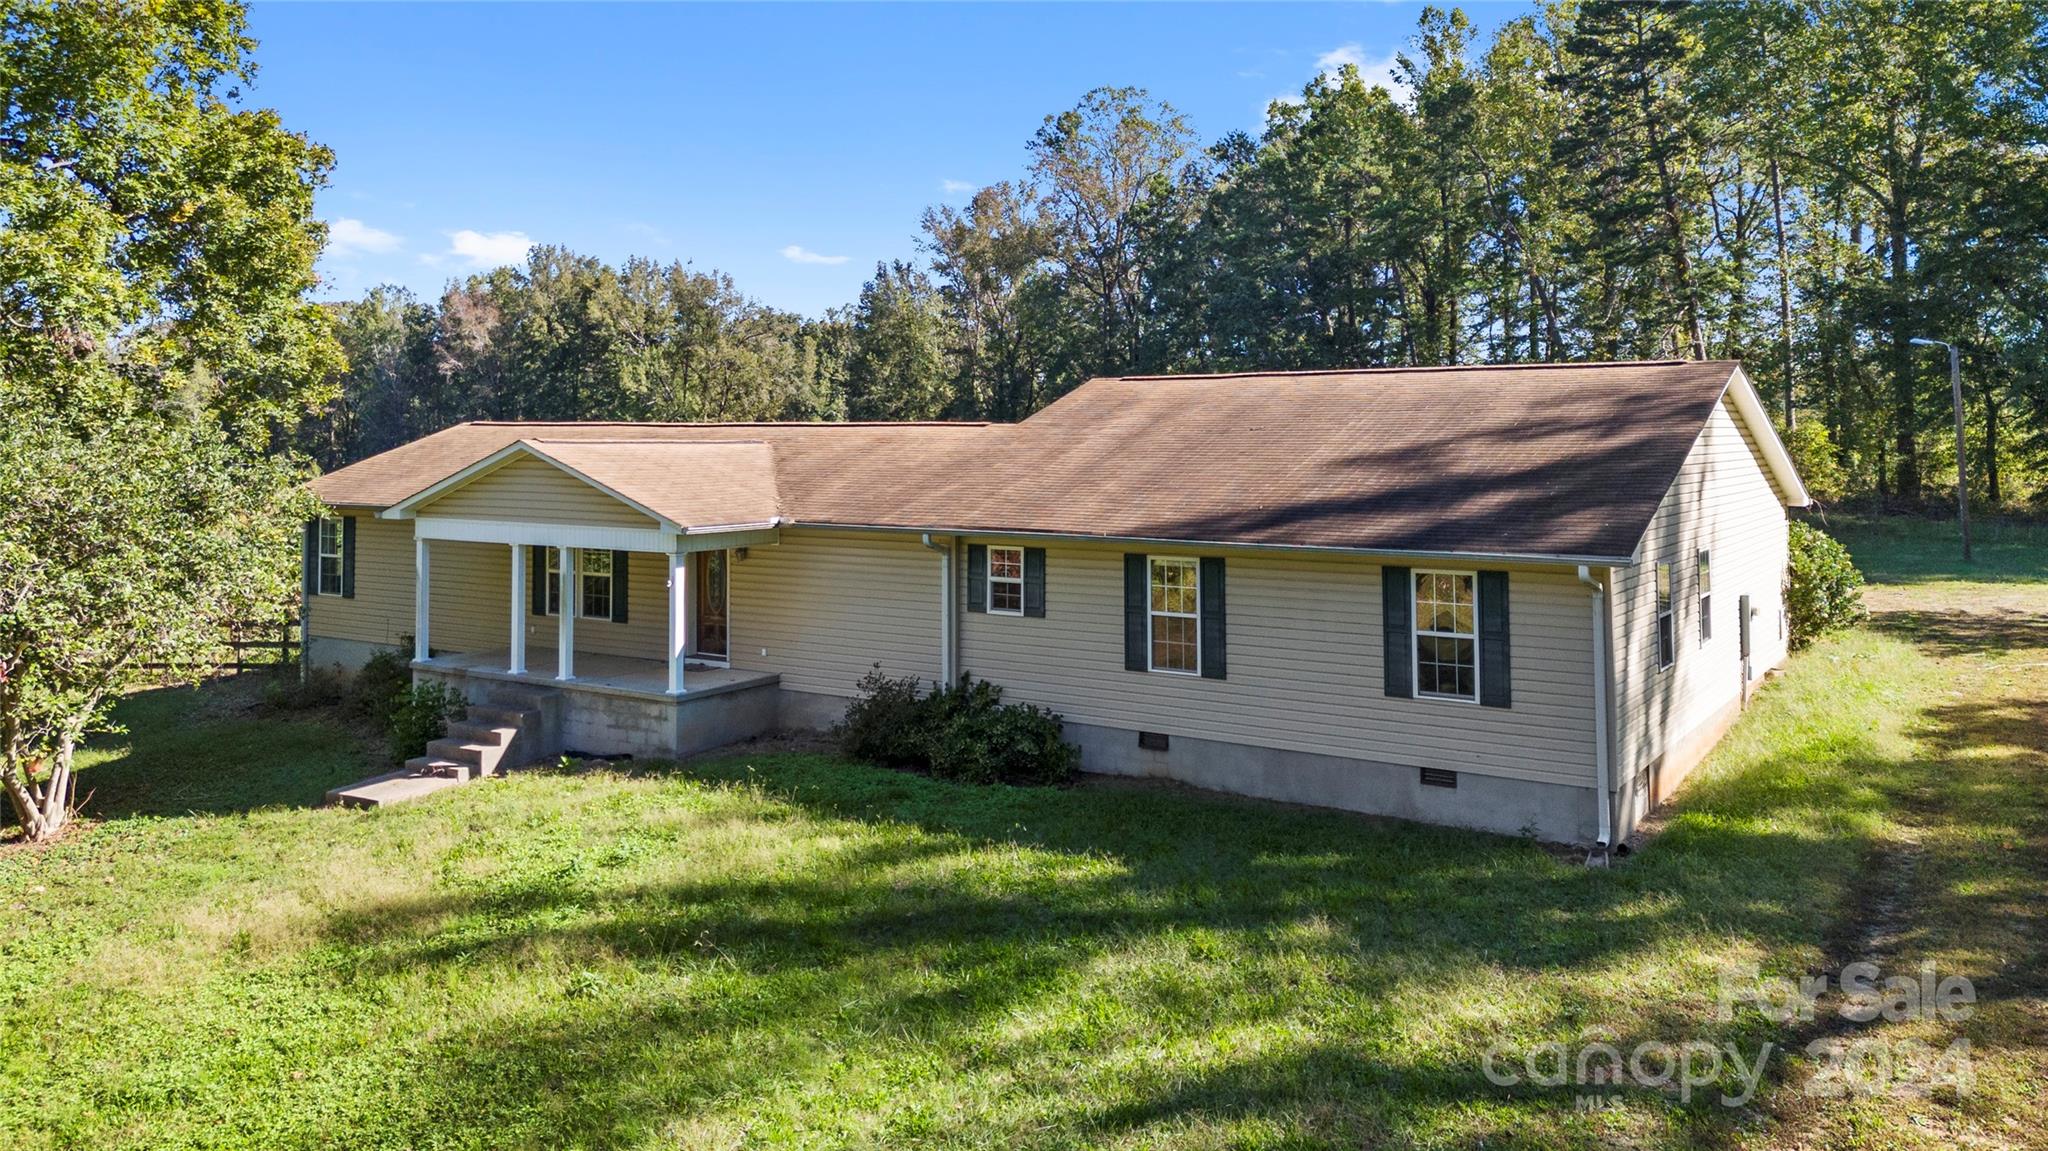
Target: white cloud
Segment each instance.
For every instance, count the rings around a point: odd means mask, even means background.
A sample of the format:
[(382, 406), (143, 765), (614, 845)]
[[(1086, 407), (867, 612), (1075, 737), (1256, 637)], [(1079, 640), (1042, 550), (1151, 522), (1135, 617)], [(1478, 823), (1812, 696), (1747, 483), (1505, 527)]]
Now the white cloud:
[(1396, 55), (1392, 52), (1376, 55), (1368, 55), (1360, 43), (1349, 42), (1322, 54), (1316, 61), (1318, 75), (1328, 81), (1333, 81), (1339, 69), (1348, 64), (1357, 67), (1364, 85), (1384, 87), (1399, 100), (1406, 100), (1407, 86), (1398, 78)]
[(402, 238), (394, 234), (368, 225), (357, 219), (344, 217), (335, 220), (329, 224), (327, 253), (334, 256), (346, 257), (364, 253), (388, 253), (398, 250), (403, 244)]
[(467, 261), (472, 267), (487, 268), (521, 262), (535, 242), (523, 231), (510, 231), (481, 233), (467, 228), (448, 233), (450, 247), (445, 256)]
[(809, 250), (799, 245), (791, 244), (780, 249), (780, 254), (786, 259), (799, 264), (828, 265), (837, 265), (846, 263), (850, 257), (842, 255), (824, 255)]
[(940, 184), (943, 192), (949, 195), (959, 195), (974, 192), (978, 186), (971, 182), (953, 179), (943, 179)]

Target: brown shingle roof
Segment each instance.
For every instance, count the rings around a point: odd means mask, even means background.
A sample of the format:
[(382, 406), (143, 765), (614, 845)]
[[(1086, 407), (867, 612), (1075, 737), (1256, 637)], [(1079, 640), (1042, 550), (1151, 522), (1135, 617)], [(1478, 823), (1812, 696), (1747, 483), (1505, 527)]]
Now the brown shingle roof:
[(668, 442), (641, 439), (593, 440), (525, 438), (519, 443), (686, 529), (771, 524), (781, 517), (774, 462), (770, 445), (759, 441), (711, 442)]
[[(1725, 361), (1107, 378), (1091, 381), (1023, 423), (837, 425), (463, 424), (320, 478), (314, 490), (333, 505), (385, 507), (525, 436), (556, 452), (564, 443), (592, 443), (586, 462), (622, 476), (641, 468), (673, 471), (653, 444), (758, 441), (772, 454), (781, 515), (793, 522), (1404, 552), (1595, 559), (1629, 557), (1737, 367)], [(682, 493), (708, 469), (661, 480)], [(634, 445), (598, 449), (593, 442), (624, 438)]]

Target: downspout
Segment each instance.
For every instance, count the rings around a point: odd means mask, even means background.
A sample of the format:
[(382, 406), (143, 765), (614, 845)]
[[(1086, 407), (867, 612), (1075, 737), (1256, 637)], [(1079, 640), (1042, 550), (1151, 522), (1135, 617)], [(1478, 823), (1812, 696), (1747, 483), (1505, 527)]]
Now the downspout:
[(941, 682), (950, 687), (957, 677), (954, 669), (956, 624), (955, 615), (955, 596), (953, 592), (953, 548), (951, 543), (941, 544), (935, 541), (931, 532), (921, 533), (921, 545), (940, 554), (940, 668)]
[(1610, 847), (1612, 820), (1610, 805), (1610, 764), (1608, 702), (1609, 660), (1605, 598), (1607, 589), (1601, 582), (1593, 579), (1588, 565), (1580, 565), (1577, 572), (1579, 580), (1590, 589), (1593, 643), (1593, 700), (1595, 724), (1595, 756), (1597, 801), (1596, 848), (1604, 858)]

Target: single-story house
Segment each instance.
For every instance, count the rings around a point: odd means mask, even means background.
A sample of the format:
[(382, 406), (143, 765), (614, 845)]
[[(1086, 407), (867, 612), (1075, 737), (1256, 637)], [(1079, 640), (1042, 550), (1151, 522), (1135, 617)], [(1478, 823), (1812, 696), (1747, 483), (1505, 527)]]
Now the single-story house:
[(1735, 362), (1641, 362), (1097, 378), (1021, 423), (828, 424), (464, 423), (320, 477), (313, 487), (330, 510), (305, 539), (306, 646), (312, 664), (358, 665), (374, 651), (410, 644), (415, 678), (448, 681), (493, 716), (525, 715), (524, 753), (684, 755), (770, 730), (831, 725), (871, 669), (941, 681), (969, 674), (1061, 714), (1086, 771), (1167, 777), (1230, 792), (1581, 843), (1615, 843), (1680, 783), (1731, 722), (1762, 675), (1786, 658), (1787, 509), (1807, 495), (1751, 384)]

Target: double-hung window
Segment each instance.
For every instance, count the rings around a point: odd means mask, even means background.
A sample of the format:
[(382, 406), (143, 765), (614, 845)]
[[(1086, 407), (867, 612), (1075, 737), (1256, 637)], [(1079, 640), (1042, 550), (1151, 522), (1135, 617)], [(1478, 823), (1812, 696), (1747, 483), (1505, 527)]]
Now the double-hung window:
[(561, 613), (562, 597), (562, 574), (560, 566), (561, 549), (553, 547), (543, 548), (545, 555), (545, 615), (556, 616)]
[(1656, 637), (1659, 670), (1671, 668), (1675, 660), (1675, 637), (1673, 571), (1671, 564), (1659, 562), (1655, 566)]
[(344, 593), (344, 539), (342, 521), (338, 518), (323, 518), (318, 521), (317, 591), (319, 595), (339, 596)]
[(1697, 592), (1699, 620), (1699, 640), (1703, 644), (1712, 639), (1710, 564), (1710, 552), (1703, 549), (1697, 553)]
[(1195, 558), (1149, 557), (1149, 646), (1151, 671), (1200, 675), (1200, 564)]
[(1024, 614), (1024, 587), (1025, 549), (1021, 547), (1002, 547), (992, 546), (987, 549), (988, 562), (987, 579), (987, 609), (990, 613), (1020, 615)]
[(586, 618), (611, 619), (613, 614), (613, 556), (611, 552), (600, 550), (578, 551), (577, 557), (579, 600), (579, 615)]
[(1414, 648), (1416, 693), (1419, 697), (1471, 701), (1478, 700), (1478, 671), (1475, 584), (1476, 572), (1418, 571), (1414, 573)]

